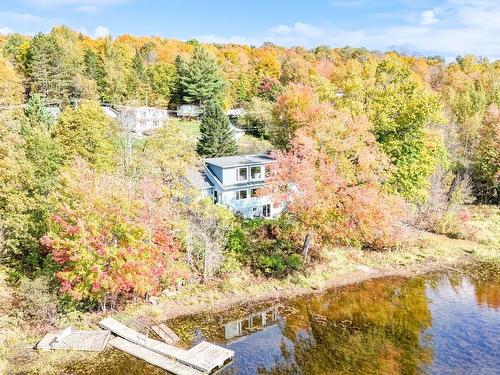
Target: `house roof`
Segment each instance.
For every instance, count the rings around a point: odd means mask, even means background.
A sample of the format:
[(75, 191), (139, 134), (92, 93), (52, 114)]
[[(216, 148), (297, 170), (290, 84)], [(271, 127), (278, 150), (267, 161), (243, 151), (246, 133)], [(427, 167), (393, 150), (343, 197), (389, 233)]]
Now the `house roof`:
[(199, 189), (207, 189), (213, 186), (213, 185), (206, 175), (202, 170), (194, 169), (188, 170), (187, 177), (187, 178), (189, 182), (194, 188)]
[(210, 158), (204, 159), (204, 162), (221, 168), (235, 167), (240, 166), (244, 166), (256, 164), (270, 163), (274, 161), (274, 160), (271, 156), (263, 154), (257, 154), (255, 155), (248, 155), (234, 156), (222, 157)]
[(115, 118), (118, 116), (118, 112), (116, 110), (109, 106), (105, 106), (101, 105), (101, 108), (106, 115), (110, 117)]

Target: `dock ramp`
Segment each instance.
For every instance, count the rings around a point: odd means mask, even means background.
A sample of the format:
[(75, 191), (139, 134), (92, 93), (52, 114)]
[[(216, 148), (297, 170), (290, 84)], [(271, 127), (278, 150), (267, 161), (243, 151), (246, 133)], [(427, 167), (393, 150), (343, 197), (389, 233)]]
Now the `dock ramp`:
[[(146, 350), (169, 358), (197, 370), (202, 373), (208, 374), (223, 366), (234, 357), (234, 352), (228, 349), (203, 341), (189, 350), (185, 350), (149, 337), (132, 329), (112, 318), (106, 318), (99, 323), (101, 327), (109, 331), (135, 345), (133, 346), (126, 346), (127, 350), (122, 349), (117, 346), (125, 347), (122, 341), (113, 341), (118, 349), (125, 351), (130, 354), (142, 359), (146, 353), (144, 350), (138, 351), (137, 348), (146, 349)], [(156, 362), (160, 357), (154, 356)], [(137, 351), (137, 355), (129, 351)]]

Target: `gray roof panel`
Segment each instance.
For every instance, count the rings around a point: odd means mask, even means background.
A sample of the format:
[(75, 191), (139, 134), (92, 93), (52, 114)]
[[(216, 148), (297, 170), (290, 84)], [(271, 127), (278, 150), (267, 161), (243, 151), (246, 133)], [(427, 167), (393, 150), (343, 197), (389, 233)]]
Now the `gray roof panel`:
[(192, 169), (187, 171), (187, 178), (189, 182), (194, 188), (201, 189), (207, 189), (213, 187), (213, 185), (203, 171), (196, 169)]
[(204, 159), (204, 162), (218, 167), (225, 168), (231, 167), (244, 166), (258, 164), (265, 164), (270, 163), (275, 161), (271, 156), (263, 154), (257, 154), (255, 155), (248, 155), (234, 156), (222, 157), (210, 158)]

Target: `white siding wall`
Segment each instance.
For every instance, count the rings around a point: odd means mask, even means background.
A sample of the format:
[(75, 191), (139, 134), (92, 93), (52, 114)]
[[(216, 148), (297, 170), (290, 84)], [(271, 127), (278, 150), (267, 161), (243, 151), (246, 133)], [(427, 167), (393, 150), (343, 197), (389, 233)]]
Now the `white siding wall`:
[[(236, 192), (241, 189), (232, 190), (226, 191), (222, 193), (222, 204), (229, 206), (234, 212), (241, 212), (245, 218), (253, 218), (255, 213), (258, 216), (262, 215), (262, 206), (269, 204), (271, 211), (271, 216), (274, 216), (280, 213), (282, 210), (280, 207), (274, 208), (270, 197), (266, 197), (250, 198), (250, 189), (248, 189), (247, 198), (238, 200), (236, 198)], [(257, 207), (257, 211), (252, 210)]]

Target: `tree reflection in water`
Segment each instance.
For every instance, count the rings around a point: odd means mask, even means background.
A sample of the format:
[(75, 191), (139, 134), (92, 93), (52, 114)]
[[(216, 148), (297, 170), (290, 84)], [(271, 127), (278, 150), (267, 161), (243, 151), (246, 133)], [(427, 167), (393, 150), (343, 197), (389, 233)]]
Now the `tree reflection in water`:
[[(500, 373), (498, 330), (500, 326), (500, 263), (473, 266), (459, 272), (433, 274), (409, 279), (389, 278), (368, 281), (358, 285), (271, 304), (243, 306), (221, 313), (206, 313), (184, 317), (167, 322), (189, 347), (196, 342), (195, 332), (199, 332), (202, 338), (228, 347), (236, 352), (235, 361), (219, 375), (248, 374), (276, 375), (301, 374), (308, 375), (450, 373), (455, 374)], [(89, 361), (77, 363), (68, 368), (68, 374), (155, 374), (155, 369), (134, 358), (111, 350)]]
[(273, 367), (267, 370), (263, 368), (257, 370), (259, 374), (407, 374), (415, 373), (420, 365), (431, 362), (432, 354), (430, 347), (422, 344), (420, 333), (431, 325), (431, 318), (425, 293), (424, 281), (419, 279), (408, 281), (393, 279), (368, 281), (361, 286), (349, 288), (342, 291), (300, 299), (290, 304), (293, 312), (285, 315), (283, 327), (283, 335), (293, 342), (293, 346), (281, 344), (282, 356)]

